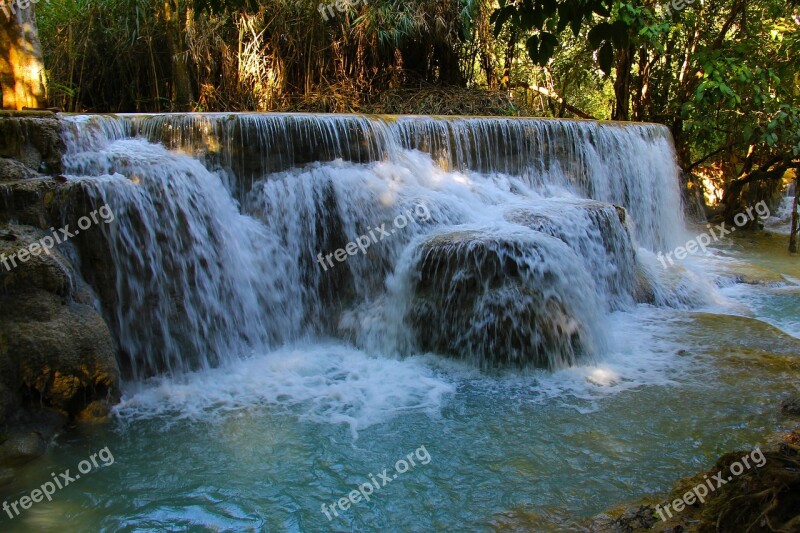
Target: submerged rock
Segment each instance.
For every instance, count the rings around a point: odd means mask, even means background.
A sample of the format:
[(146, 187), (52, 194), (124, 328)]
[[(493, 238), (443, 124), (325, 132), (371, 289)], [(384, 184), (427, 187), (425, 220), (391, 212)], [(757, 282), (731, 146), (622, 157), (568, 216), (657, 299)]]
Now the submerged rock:
[(0, 445), (0, 466), (8, 467), (11, 466), (19, 466), (39, 457), (44, 454), (47, 448), (47, 444), (41, 434), (37, 432), (14, 432), (5, 439)]
[(12, 469), (6, 468), (0, 468), (0, 487), (7, 485), (14, 481), (15, 477), (15, 473)]
[(784, 400), (781, 405), (781, 412), (786, 415), (800, 417), (800, 396), (793, 396)]
[(470, 360), (482, 367), (513, 366), (531, 366), (549, 369), (573, 365), (586, 356), (595, 339), (589, 325), (587, 302), (591, 307), (593, 286), (586, 273), (581, 271), (577, 258), (565, 244), (558, 239), (536, 232), (521, 233), (517, 235), (499, 235), (482, 231), (464, 231), (441, 234), (428, 239), (419, 247), (412, 302), (405, 318), (413, 330), (418, 349)]

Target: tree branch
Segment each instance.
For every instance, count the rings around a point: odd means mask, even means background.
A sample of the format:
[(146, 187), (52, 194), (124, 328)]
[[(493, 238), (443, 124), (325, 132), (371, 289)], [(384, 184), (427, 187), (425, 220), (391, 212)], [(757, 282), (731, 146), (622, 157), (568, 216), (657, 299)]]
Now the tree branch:
[(532, 87), (525, 85), (528, 88), (539, 93), (540, 94), (561, 104), (566, 110), (581, 118), (586, 119), (596, 120), (594, 117), (575, 107), (566, 102), (563, 98), (556, 93), (544, 87), (540, 87), (536, 86)]
[(738, 143), (732, 143), (718, 149), (714, 151), (695, 162), (691, 164), (683, 170), (687, 173), (690, 173), (693, 169), (702, 164), (713, 157), (721, 153), (734, 147)]

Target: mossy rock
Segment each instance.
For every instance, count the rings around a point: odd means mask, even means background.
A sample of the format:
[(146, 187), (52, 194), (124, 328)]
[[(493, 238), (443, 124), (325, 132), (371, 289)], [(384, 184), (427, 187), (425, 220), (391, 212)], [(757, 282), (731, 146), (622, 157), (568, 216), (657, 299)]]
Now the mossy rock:
[(4, 200), (4, 209), (0, 211), (0, 223), (7, 223), (12, 222), (44, 229), (54, 226), (62, 226), (56, 214), (52, 212), (54, 194), (57, 190), (72, 186), (59, 184), (54, 179), (37, 174), (26, 179), (8, 182), (0, 183), (0, 188), (3, 192)]
[(39, 246), (37, 255), (27, 255), (26, 261), (22, 261), (19, 255), (21, 250), (28, 250), (31, 244), (40, 243), (47, 237), (45, 244), (55, 243), (51, 233), (28, 226), (10, 225), (0, 226), (0, 232), (4, 237), (0, 242), (0, 289), (5, 296), (26, 292), (32, 289), (39, 289), (65, 297), (72, 291), (76, 274), (70, 263), (55, 247), (45, 250)]
[[(50, 406), (70, 416), (76, 416), (95, 400), (115, 401), (118, 397), (119, 371), (116, 358), (116, 349), (110, 330), (94, 306), (96, 299), (68, 258), (76, 254), (71, 244), (63, 244), (22, 261), (18, 259), (19, 250), (27, 248), (51, 234), (29, 226), (7, 225), (1, 227), (0, 252), (6, 259), (5, 264), (0, 264), (0, 399), (0, 423), (10, 418), (25, 401)], [(17, 258), (15, 267), (8, 258), (15, 254)]]
[(800, 457), (797, 446), (782, 443), (778, 448), (762, 452), (765, 460), (762, 467), (758, 468), (752, 465), (739, 476), (728, 476), (734, 463), (742, 464), (742, 458), (752, 452), (742, 451), (728, 453), (722, 456), (708, 472), (680, 481), (670, 496), (671, 500), (679, 498), (694, 487), (705, 482), (706, 477), (710, 479), (719, 472), (723, 473), (726, 483), (712, 492), (706, 502), (689, 507), (678, 520), (683, 523), (695, 524), (691, 530), (700, 533), (709, 533), (721, 531), (750, 531), (756, 533), (779, 531), (800, 532)]
[(42, 175), (18, 161), (10, 158), (0, 157), (0, 183), (19, 181), (40, 177)]
[(12, 158), (32, 170), (55, 176), (63, 171), (61, 159), (65, 146), (61, 136), (61, 124), (54, 114), (25, 114), (21, 115), (7, 114), (0, 114), (0, 157)]
[(568, 250), (564, 244), (551, 237), (541, 234), (508, 238), (478, 231), (459, 231), (433, 236), (421, 244), (418, 255), (412, 302), (406, 316), (416, 339), (417, 349), (468, 360), (482, 367), (527, 366), (550, 368), (574, 365), (584, 354), (585, 331), (582, 322), (576, 318), (556, 272), (549, 270), (547, 258)]
[(41, 398), (45, 403), (73, 416), (79, 413), (94, 400), (118, 394), (119, 371), (116, 360), (114, 343), (109, 329), (98, 313), (90, 306), (73, 302), (65, 302), (59, 297), (41, 290), (34, 290), (16, 299), (12, 307), (4, 301), (0, 310), (0, 335), (5, 341), (1, 355), (11, 362), (22, 385)]

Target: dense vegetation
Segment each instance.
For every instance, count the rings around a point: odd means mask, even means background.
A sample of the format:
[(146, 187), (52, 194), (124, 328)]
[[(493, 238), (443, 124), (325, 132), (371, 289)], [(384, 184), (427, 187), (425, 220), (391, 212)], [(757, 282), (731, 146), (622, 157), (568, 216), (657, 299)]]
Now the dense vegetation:
[(683, 170), (727, 179), (723, 203), (730, 215), (755, 188), (760, 196), (774, 193), (800, 164), (800, 11), (795, 0), (664, 0), (366, 0), (342, 0), (320, 3), (315, 0), (51, 0), (36, 5), (50, 104), (71, 111), (285, 110), (527, 115), (649, 121), (669, 125)]

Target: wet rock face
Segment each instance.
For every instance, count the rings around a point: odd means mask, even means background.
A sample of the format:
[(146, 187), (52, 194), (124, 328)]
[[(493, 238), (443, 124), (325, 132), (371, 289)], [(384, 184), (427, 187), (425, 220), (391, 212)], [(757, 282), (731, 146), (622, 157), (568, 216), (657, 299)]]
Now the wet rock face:
[(615, 205), (592, 201), (581, 201), (577, 202), (565, 202), (556, 214), (551, 211), (542, 213), (531, 209), (511, 209), (505, 215), (506, 220), (559, 239), (586, 260), (593, 261), (590, 271), (597, 284), (612, 297), (611, 308), (615, 310), (626, 307), (636, 298), (637, 290), (636, 257), (635, 248), (626, 223), (627, 214), (624, 208)]
[(24, 226), (8, 225), (0, 233), (16, 236), (14, 240), (0, 240), (0, 252), (7, 260), (0, 267), (0, 367), (3, 371), (0, 378), (6, 390), (53, 407), (73, 417), (94, 400), (112, 398), (117, 394), (118, 372), (114, 344), (109, 329), (93, 305), (91, 293), (68, 259), (54, 248), (21, 262), (18, 252), (43, 239), (48, 233)]
[[(0, 158), (10, 159), (32, 171), (52, 175), (56, 175), (62, 171), (61, 155), (65, 148), (60, 136), (61, 126), (54, 114), (45, 112), (36, 113), (26, 112), (0, 112)], [(18, 166), (7, 162), (0, 163), (0, 173), (6, 176), (0, 178), (0, 182), (9, 177), (9, 167)], [(12, 180), (15, 172), (19, 172), (19, 168), (11, 173)]]
[[(2, 113), (0, 117), (0, 426), (6, 436), (21, 432), (17, 444), (0, 445), (0, 456), (11, 454), (5, 463), (13, 466), (37, 456), (40, 447), (31, 445), (35, 434), (46, 443), (67, 416), (73, 418), (102, 414), (102, 407), (117, 401), (119, 376), (115, 345), (109, 329), (98, 311), (97, 298), (80, 275), (76, 242), (54, 243), (52, 227), (58, 228), (89, 206), (81, 186), (51, 177), (62, 171), (61, 154), (64, 148), (58, 119), (50, 113)], [(47, 429), (29, 429), (31, 424), (39, 424), (47, 419)]]
[(560, 289), (561, 277), (557, 268), (550, 268), (549, 261), (555, 252), (564, 251), (566, 247), (552, 238), (542, 235), (537, 239), (508, 239), (477, 232), (453, 232), (431, 238), (421, 246), (417, 268), (418, 275), (411, 305), (406, 317), (414, 332), (419, 349), (469, 360), (484, 368), (504, 366), (530, 366), (550, 369), (574, 364), (585, 355), (585, 346), (588, 334), (565, 292)]

